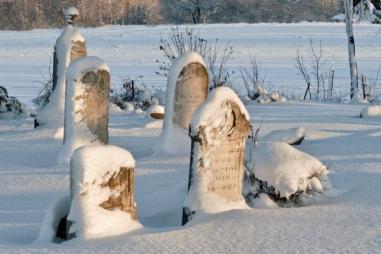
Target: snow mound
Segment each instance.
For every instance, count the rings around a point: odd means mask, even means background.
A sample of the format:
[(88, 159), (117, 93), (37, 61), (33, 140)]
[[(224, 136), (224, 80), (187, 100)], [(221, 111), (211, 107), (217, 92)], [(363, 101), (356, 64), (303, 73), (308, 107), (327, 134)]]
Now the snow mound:
[(362, 118), (375, 117), (380, 118), (381, 116), (381, 105), (371, 105), (362, 110), (361, 114), (360, 112), (360, 117)]
[(72, 46), (74, 42), (79, 41), (85, 43), (85, 39), (80, 35), (78, 28), (68, 25), (64, 29), (62, 34), (58, 38), (56, 42), (56, 49), (58, 62), (57, 69), (57, 83), (55, 88), (49, 99), (49, 101), (43, 109), (37, 113), (37, 122), (41, 125), (45, 125), (50, 128), (58, 128), (63, 127), (64, 123), (65, 96), (66, 90), (66, 70), (70, 63), (71, 59), (71, 52)]
[(44, 218), (40, 229), (39, 234), (35, 242), (39, 243), (58, 242), (59, 241), (56, 237), (58, 226), (60, 222), (64, 217), (68, 215), (70, 207), (70, 202), (71, 200), (69, 196), (63, 196), (56, 200), (50, 207), (47, 211)]
[(84, 103), (82, 99), (74, 101), (77, 96), (81, 96), (84, 92), (85, 86), (81, 81), (82, 76), (89, 71), (97, 72), (103, 70), (109, 72), (109, 68), (100, 57), (83, 57), (76, 60), (71, 63), (67, 71), (67, 82), (65, 118), (65, 135), (64, 145), (58, 157), (58, 163), (62, 163), (69, 162), (72, 154), (75, 149), (82, 146), (93, 144), (101, 144), (101, 142), (88, 128), (84, 121), (83, 112)]
[(176, 86), (178, 78), (182, 70), (188, 65), (193, 63), (197, 63), (201, 64), (205, 66), (203, 59), (198, 53), (195, 52), (185, 53), (174, 60), (168, 74), (168, 79), (167, 83), (165, 112), (163, 126), (163, 130), (160, 136), (159, 141), (156, 146), (155, 149), (157, 153), (171, 155), (176, 155), (189, 154), (190, 150), (190, 139), (188, 136), (187, 130), (185, 130), (180, 127), (176, 126), (173, 122), (173, 118), (175, 114), (174, 108), (175, 102), (175, 98)]
[(164, 118), (165, 107), (158, 105), (153, 105), (148, 111), (147, 115), (151, 118), (154, 119), (159, 120)]
[(79, 148), (75, 151), (71, 160), (71, 184), (72, 202), (69, 213), (68, 220), (73, 223), (70, 227), (69, 233), (75, 233), (76, 237), (80, 239), (87, 239), (105, 237), (116, 235), (123, 234), (141, 227), (139, 222), (132, 219), (130, 214), (119, 209), (107, 210), (101, 207), (100, 204), (107, 200), (112, 195), (120, 196), (120, 193), (115, 193), (107, 186), (102, 186), (102, 184), (108, 182), (113, 176), (119, 172), (122, 167), (135, 168), (135, 161), (130, 152), (117, 146), (107, 145), (100, 146), (94, 145)]
[(320, 192), (327, 188), (329, 184), (327, 177), (329, 172), (325, 165), (311, 155), (304, 153), (285, 143), (281, 142), (277, 142), (275, 143), (260, 143), (255, 147), (254, 158), (255, 164), (254, 169), (254, 173), (257, 178), (268, 183), (271, 186), (275, 188), (276, 192), (279, 192), (280, 196), (289, 199), (291, 195), (302, 192), (311, 191), (315, 191)]
[(304, 139), (306, 134), (305, 133), (305, 129), (302, 127), (296, 127), (291, 129), (283, 130), (276, 130), (271, 132), (264, 137), (263, 140), (267, 142), (284, 142), (290, 145), (299, 145)]
[(278, 208), (278, 206), (267, 194), (263, 193), (258, 195), (260, 196), (256, 199), (255, 200), (253, 206), (254, 208), (263, 209), (271, 209)]

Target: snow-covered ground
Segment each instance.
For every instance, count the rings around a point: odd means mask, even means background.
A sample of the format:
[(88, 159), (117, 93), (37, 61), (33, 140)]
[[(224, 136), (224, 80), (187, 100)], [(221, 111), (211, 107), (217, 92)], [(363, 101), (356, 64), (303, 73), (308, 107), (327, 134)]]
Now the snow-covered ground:
[[(293, 62), (298, 47), (305, 57), (305, 61), (309, 66), (309, 40), (314, 39), (316, 48), (321, 38), (327, 62), (326, 67), (330, 68), (334, 58), (336, 70), (335, 88), (337, 94), (344, 93), (349, 93), (348, 83), (349, 79), (347, 44), (344, 23), (300, 23), (298, 24), (226, 24), (204, 25), (195, 26), (202, 36), (211, 40), (218, 38), (222, 44), (229, 42), (234, 48), (233, 58), (229, 65), (235, 72), (232, 78), (232, 83), (236, 86), (242, 83), (239, 72), (239, 67), (243, 65), (249, 66), (250, 54), (255, 55), (262, 60), (267, 78), (270, 82), (269, 86), (292, 94), (302, 94), (305, 89), (302, 77), (298, 76)], [(82, 28), (81, 33), (87, 40), (88, 55), (95, 55), (105, 59), (111, 70), (111, 83), (115, 86), (121, 86), (121, 80), (127, 77), (134, 78), (143, 74), (143, 80), (148, 87), (165, 88), (166, 79), (155, 74), (158, 69), (157, 59), (163, 59), (159, 47), (160, 36), (167, 36), (171, 26), (159, 25), (161, 26), (109, 26), (98, 28)], [(0, 83), (7, 86), (11, 95), (17, 96), (26, 103), (31, 104), (31, 100), (37, 93), (41, 85), (37, 81), (43, 80), (40, 73), (48, 74), (48, 67), (52, 57), (52, 52), (55, 41), (61, 32), (61, 29), (40, 29), (26, 32), (0, 31)], [(359, 24), (354, 26), (359, 69), (359, 73), (364, 73), (370, 78), (375, 78), (381, 57), (381, 29), (380, 25)]]
[[(32, 243), (37, 237), (45, 212), (56, 199), (69, 193), (69, 165), (57, 165), (56, 160), (63, 141), (52, 138), (55, 132), (43, 129), (33, 130), (33, 120), (0, 120), (0, 253), (299, 253), (380, 253), (381, 246), (381, 120), (376, 118), (360, 118), (361, 105), (286, 102), (261, 105), (251, 104), (247, 106), (254, 127), (258, 127), (263, 118), (260, 138), (274, 130), (285, 129), (303, 126), (306, 131), (306, 139), (297, 148), (316, 157), (328, 166), (333, 187), (317, 202), (306, 207), (291, 208), (235, 210), (213, 215), (200, 216), (181, 228), (181, 210), (186, 194), (189, 163), (189, 156), (162, 157), (154, 155), (153, 150), (161, 130), (161, 122), (152, 120), (141, 114), (113, 112), (110, 118), (110, 143), (128, 149), (136, 160), (136, 198), (139, 220), (144, 227), (132, 233), (106, 239), (83, 242), (74, 240), (59, 244)], [(248, 61), (248, 53), (255, 53), (262, 58), (273, 84), (299, 90), (302, 84), (291, 62), (298, 47), (308, 49), (308, 38), (321, 38), (331, 54), (335, 54), (340, 86), (345, 91), (348, 78), (344, 28), (343, 24), (249, 25), (240, 24), (200, 26), (201, 32), (207, 36), (230, 40), (236, 51), (235, 59), (230, 63), (235, 67)], [(156, 46), (161, 33), (165, 33), (170, 29), (166, 26), (148, 27), (131, 26), (84, 29), (83, 33), (88, 41), (89, 54), (103, 57), (111, 68), (112, 80), (116, 85), (127, 74), (131, 76), (143, 74), (148, 84), (164, 87), (165, 81), (154, 74), (157, 69), (155, 59), (161, 55)], [(6, 83), (11, 95), (16, 95), (29, 104), (39, 89), (39, 84), (32, 81), (40, 79), (39, 68), (48, 62), (52, 46), (60, 30), (35, 30), (28, 32), (0, 32), (0, 82)], [(377, 63), (381, 57), (381, 31), (379, 26), (361, 25), (355, 27), (358, 38), (359, 67), (371, 75), (377, 71)]]

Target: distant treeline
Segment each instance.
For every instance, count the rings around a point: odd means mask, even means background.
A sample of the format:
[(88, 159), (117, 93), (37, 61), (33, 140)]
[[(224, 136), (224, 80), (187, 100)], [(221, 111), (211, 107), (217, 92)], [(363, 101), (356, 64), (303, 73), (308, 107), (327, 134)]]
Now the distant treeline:
[(306, 20), (311, 21), (327, 21), (342, 8), (342, 0), (0, 0), (0, 29), (26, 30), (34, 28), (59, 27), (63, 25), (62, 9), (73, 5), (79, 10), (80, 14), (79, 26), (99, 26), (109, 24), (151, 24), (170, 23), (174, 24), (189, 23), (252, 22), (294, 22)]

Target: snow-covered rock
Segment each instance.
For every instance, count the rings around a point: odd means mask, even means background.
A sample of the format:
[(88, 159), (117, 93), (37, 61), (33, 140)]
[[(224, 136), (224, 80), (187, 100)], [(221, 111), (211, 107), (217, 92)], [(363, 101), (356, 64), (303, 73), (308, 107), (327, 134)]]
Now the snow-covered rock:
[(202, 58), (199, 54), (194, 52), (190, 52), (182, 55), (173, 61), (172, 66), (169, 71), (168, 76), (166, 95), (166, 101), (163, 129), (158, 142), (155, 148), (156, 152), (159, 153), (171, 155), (189, 154), (190, 150), (190, 139), (188, 135), (188, 131), (175, 124), (173, 119), (175, 115), (175, 95), (177, 82), (180, 74), (183, 69), (188, 65), (193, 63), (197, 63), (206, 66)]
[(150, 118), (157, 119), (162, 119), (164, 118), (164, 114), (165, 108), (162, 106), (158, 105), (154, 105), (148, 110), (148, 114), (147, 114)]
[(49, 101), (45, 107), (37, 113), (37, 119), (38, 125), (45, 125), (51, 128), (58, 128), (63, 127), (64, 123), (65, 94), (66, 92), (66, 72), (71, 60), (71, 53), (74, 42), (78, 42), (85, 43), (84, 37), (79, 33), (79, 29), (73, 26), (69, 25), (64, 28), (62, 34), (58, 38), (56, 42), (56, 52), (58, 61), (57, 72), (57, 83), (55, 88), (49, 99)]
[[(93, 132), (89, 129), (87, 121), (85, 117), (85, 110), (86, 102), (84, 96), (87, 88), (86, 84), (82, 82), (82, 77), (88, 72), (92, 71), (96, 73), (103, 71), (109, 72), (109, 67), (105, 64), (103, 60), (97, 57), (83, 57), (71, 63), (67, 72), (67, 84), (66, 99), (65, 118), (64, 145), (58, 157), (58, 162), (60, 163), (69, 162), (72, 154), (75, 149), (82, 146), (94, 144), (103, 144), (104, 142)], [(107, 114), (106, 116), (108, 120), (108, 98), (106, 98), (107, 102), (106, 106)], [(102, 103), (100, 100), (98, 103)], [(97, 117), (101, 117), (99, 114)]]
[(321, 192), (330, 187), (327, 175), (329, 172), (326, 166), (321, 162), (312, 156), (300, 151), (289, 145), (283, 142), (277, 142), (275, 143), (261, 143), (257, 144), (253, 156), (255, 163), (253, 171), (256, 178), (275, 188), (275, 193), (279, 193), (280, 197), (288, 199), (294, 194), (311, 191)]
[(361, 118), (365, 118), (372, 117), (381, 118), (381, 105), (371, 105), (363, 109), (361, 113), (360, 112), (360, 116)]
[[(141, 224), (135, 219), (136, 213), (130, 213), (125, 211), (126, 207), (121, 207), (110, 209), (103, 208), (102, 204), (112, 198), (125, 197), (123, 191), (130, 188), (133, 196), (133, 186), (129, 186), (127, 180), (120, 185), (118, 189), (112, 189), (107, 183), (121, 172), (122, 168), (135, 168), (135, 161), (131, 154), (126, 150), (112, 145), (95, 146), (88, 146), (77, 149), (73, 155), (70, 166), (71, 188), (72, 201), (69, 214), (67, 219), (72, 223), (69, 230), (69, 234), (75, 234), (75, 237), (81, 239), (88, 239), (112, 236), (122, 234), (141, 228)], [(137, 208), (132, 195), (132, 210)]]
[(304, 140), (306, 133), (305, 134), (305, 129), (302, 127), (297, 127), (293, 128), (284, 130), (275, 130), (264, 136), (263, 140), (267, 142), (284, 142), (290, 145), (298, 145)]

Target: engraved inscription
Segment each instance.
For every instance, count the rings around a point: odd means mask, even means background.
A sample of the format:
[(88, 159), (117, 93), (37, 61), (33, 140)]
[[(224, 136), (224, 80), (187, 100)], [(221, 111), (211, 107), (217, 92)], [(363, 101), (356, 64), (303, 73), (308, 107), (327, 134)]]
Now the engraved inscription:
[[(203, 174), (209, 172), (210, 178), (207, 187), (207, 192), (211, 192), (230, 201), (236, 201), (242, 199), (242, 192), (243, 166), (245, 143), (249, 128), (249, 123), (242, 114), (239, 108), (235, 103), (228, 102), (224, 105), (221, 105), (220, 110), (224, 110), (223, 118), (220, 122), (221, 126), (216, 127), (216, 129), (206, 133), (202, 133), (199, 137), (201, 141), (200, 143), (202, 152), (201, 157), (201, 161), (207, 161), (208, 166), (204, 167), (202, 163), (200, 173)], [(211, 138), (215, 141), (207, 143), (203, 141)], [(204, 135), (212, 135), (209, 138)]]
[(212, 178), (208, 185), (208, 191), (210, 191), (229, 200), (234, 200), (240, 197), (242, 187), (243, 167), (242, 169), (243, 161), (243, 137), (228, 137), (222, 141), (218, 148), (214, 151), (212, 156), (210, 158), (213, 162), (210, 169), (212, 173)]
[(181, 72), (178, 78), (176, 85), (174, 108), (174, 113), (173, 122), (178, 126), (188, 131), (190, 121), (193, 113), (198, 106), (206, 99), (208, 91), (208, 76), (206, 68), (202, 65), (198, 63), (193, 63), (186, 66)]

